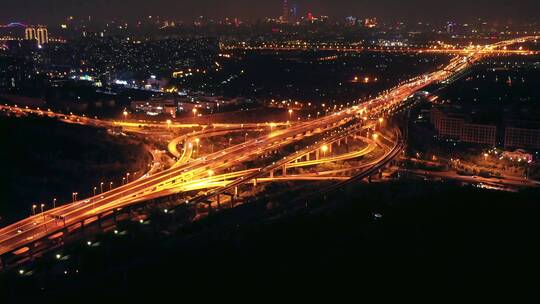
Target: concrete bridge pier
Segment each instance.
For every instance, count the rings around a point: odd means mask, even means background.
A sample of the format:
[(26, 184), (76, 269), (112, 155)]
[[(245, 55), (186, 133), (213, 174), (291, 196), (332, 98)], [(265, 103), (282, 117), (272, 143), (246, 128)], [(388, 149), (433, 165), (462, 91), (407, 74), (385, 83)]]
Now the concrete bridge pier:
[(80, 230), (83, 235), (85, 235), (85, 227), (84, 220), (80, 222)]
[(233, 194), (225, 193), (226, 195), (230, 196), (230, 202), (231, 208), (234, 207), (235, 201), (235, 195)]

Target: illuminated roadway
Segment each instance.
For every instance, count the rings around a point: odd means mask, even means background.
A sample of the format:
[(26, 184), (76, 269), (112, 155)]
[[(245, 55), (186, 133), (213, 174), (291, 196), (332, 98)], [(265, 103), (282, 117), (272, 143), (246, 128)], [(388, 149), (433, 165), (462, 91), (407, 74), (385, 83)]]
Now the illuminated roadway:
[(486, 46), (478, 45), (473, 45), (466, 47), (458, 47), (453, 45), (443, 44), (438, 44), (422, 47), (394, 46), (369, 46), (367, 47), (356, 44), (351, 44), (347, 45), (343, 44), (313, 43), (264, 43), (256, 45), (242, 44), (220, 45), (221, 51), (238, 50), (269, 51), (311, 51), (315, 50), (320, 51), (351, 52), (362, 52), (366, 51), (373, 52), (406, 53), (429, 53), (459, 55), (468, 55), (472, 52), (475, 52), (486, 55), (539, 55), (540, 51), (532, 50), (526, 50), (522, 48), (514, 49), (507, 49), (505, 46), (522, 42), (526, 40), (538, 40), (538, 37), (528, 37), (524, 38), (518, 38)]
[[(367, 102), (315, 119), (302, 122), (285, 129), (273, 130), (268, 134), (199, 158), (189, 162), (182, 163), (174, 167), (134, 181), (95, 197), (65, 205), (25, 219), (0, 229), (0, 254), (10, 252), (43, 237), (62, 230), (66, 226), (77, 223), (98, 213), (129, 205), (136, 201), (144, 199), (168, 187), (180, 187), (184, 183), (192, 183), (208, 177), (209, 172), (214, 172), (240, 164), (299, 140), (307, 135), (337, 129), (359, 116), (371, 119), (390, 114), (408, 97), (431, 84), (442, 81), (466, 69), (489, 53), (481, 51), (469, 51), (466, 56), (455, 57), (444, 69), (419, 76), (402, 83)], [(213, 195), (222, 193), (235, 186), (255, 178), (264, 173), (288, 164), (297, 157), (296, 153), (281, 161), (241, 177), (213, 191), (206, 197), (201, 197), (200, 201), (206, 200)], [(526, 37), (496, 44), (492, 46), (486, 46), (485, 49), (503, 47), (527, 40), (538, 39), (538, 37)], [(383, 157), (379, 159), (381, 164), (396, 156), (400, 149), (398, 144)], [(367, 174), (379, 168), (379, 162), (362, 174)], [(103, 121), (84, 117), (87, 121), (101, 125)], [(113, 122), (112, 125), (126, 126), (126, 123)], [(130, 123), (138, 127), (141, 123)], [(164, 125), (170, 128), (173, 124)], [(183, 125), (173, 125), (179, 127)]]

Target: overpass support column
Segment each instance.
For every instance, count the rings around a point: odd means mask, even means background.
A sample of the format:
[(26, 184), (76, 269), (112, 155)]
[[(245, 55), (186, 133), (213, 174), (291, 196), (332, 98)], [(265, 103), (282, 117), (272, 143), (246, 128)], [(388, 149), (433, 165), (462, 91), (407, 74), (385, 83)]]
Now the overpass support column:
[(333, 153), (332, 152), (333, 143), (331, 143), (328, 145), (328, 149), (329, 153)]
[(306, 156), (306, 161), (310, 161), (310, 154), (312, 153), (307, 153)]
[(348, 136), (346, 136), (344, 140), (346, 145), (348, 144)]
[(337, 143), (338, 147), (341, 145), (341, 139), (338, 139)]
[(238, 190), (238, 186), (237, 185), (234, 189), (234, 196), (237, 197), (238, 197), (238, 192), (239, 194)]
[(288, 166), (284, 165), (282, 171), (283, 169), (282, 173), (283, 171), (283, 176), (286, 176), (287, 174), (287, 167)]
[(217, 200), (218, 208), (220, 207), (221, 203), (220, 199), (220, 195), (218, 192), (217, 196)]
[(271, 170), (270, 173), (270, 178), (273, 178), (274, 176), (274, 170)]
[(315, 153), (315, 160), (319, 160), (320, 158), (320, 153), (318, 148)]
[(257, 185), (257, 178), (254, 178), (253, 181), (253, 186), (256, 187)]
[[(84, 220), (80, 222), (81, 224), (80, 229), (82, 234), (84, 235), (85, 233), (85, 227)], [(130, 216), (131, 218), (131, 214), (130, 212)]]

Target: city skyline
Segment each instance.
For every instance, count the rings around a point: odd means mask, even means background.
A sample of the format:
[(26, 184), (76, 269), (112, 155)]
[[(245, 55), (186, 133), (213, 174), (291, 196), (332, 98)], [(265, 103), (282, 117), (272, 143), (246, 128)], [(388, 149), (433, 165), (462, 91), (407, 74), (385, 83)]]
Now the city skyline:
[[(0, 23), (19, 21), (34, 24), (53, 24), (59, 22), (69, 16), (75, 16), (79, 18), (87, 18), (91, 16), (93, 20), (125, 19), (130, 21), (137, 20), (150, 15), (158, 15), (163, 18), (191, 20), (199, 16), (217, 19), (228, 17), (236, 17), (253, 21), (268, 17), (280, 17), (283, 13), (283, 3), (279, 0), (265, 1), (256, 5), (246, 0), (239, 0), (229, 1), (227, 6), (223, 7), (217, 0), (205, 0), (196, 2), (186, 1), (157, 0), (150, 3), (146, 1), (134, 0), (123, 0), (112, 3), (103, 0), (93, 1), (41, 0), (37, 6), (35, 1), (22, 0), (22, 1), (4, 3), (3, 8), (0, 12)], [(390, 21), (403, 21), (407, 22), (426, 21), (430, 22), (443, 20), (469, 21), (476, 18), (482, 18), (495, 22), (507, 22), (534, 21), (535, 12), (540, 10), (540, 3), (532, 0), (521, 0), (512, 3), (508, 1), (476, 1), (472, 3), (468, 1), (455, 1), (446, 3), (441, 1), (412, 0), (404, 2), (398, 2), (386, 0), (378, 1), (351, 1), (345, 0), (329, 1), (325, 0), (309, 1), (289, 1), (289, 9), (296, 3), (299, 15), (304, 16), (309, 12), (315, 15), (328, 15), (334, 18), (343, 18), (350, 15), (359, 17), (374, 16)], [(44, 8), (48, 10), (49, 14), (41, 14)]]
[(316, 0), (221, 1), (213, 0), (6, 0), (0, 7), (0, 124), (2, 165), (0, 202), (0, 303), (41, 303), (158, 302), (162, 297), (173, 303), (215, 295), (225, 300), (229, 291), (236, 302), (246, 291), (258, 293), (251, 301), (270, 295), (292, 300), (290, 288), (304, 299), (326, 293), (339, 304), (338, 296), (355, 299), (374, 295), (379, 303), (388, 293), (403, 302), (408, 294), (416, 301), (427, 295), (435, 304), (458, 296), (463, 299), (501, 299), (498, 291), (509, 291), (509, 303), (536, 302), (517, 298), (539, 297), (537, 283), (540, 221), (540, 53), (540, 1)]

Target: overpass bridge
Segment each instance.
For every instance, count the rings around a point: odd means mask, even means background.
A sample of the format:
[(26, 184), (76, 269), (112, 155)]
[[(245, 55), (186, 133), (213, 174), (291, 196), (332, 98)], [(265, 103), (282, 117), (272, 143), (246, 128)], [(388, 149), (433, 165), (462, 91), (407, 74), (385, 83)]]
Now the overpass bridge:
[[(463, 71), (486, 56), (493, 54), (480, 50), (472, 50), (453, 59), (443, 69), (414, 77), (370, 100), (310, 121), (298, 123), (285, 129), (275, 130), (258, 138), (225, 149), (132, 182), (97, 196), (50, 210), (0, 229), (0, 258), (3, 264), (14, 257), (37, 251), (44, 246), (64, 237), (64, 233), (69, 234), (71, 229), (84, 228), (86, 222), (94, 218), (98, 220), (112, 216), (116, 217), (118, 213), (144, 203), (146, 198), (157, 195), (164, 188), (178, 187), (208, 177), (209, 172), (216, 172), (271, 153), (303, 139), (310, 134), (333, 132), (337, 133), (324, 139), (328, 142), (320, 142), (317, 150), (322, 148), (321, 144), (332, 144), (351, 129), (355, 131), (361, 121), (376, 120), (383, 116), (388, 116), (411, 95), (434, 83), (442, 82)], [(309, 144), (307, 147), (246, 175), (242, 176), (189, 201), (189, 204), (204, 203), (221, 194), (225, 194), (248, 181), (254, 180), (279, 168), (286, 168), (294, 161), (312, 153), (314, 146)], [(402, 140), (397, 135), (395, 144), (384, 156), (348, 181), (353, 182), (371, 175), (386, 165), (399, 154), (403, 146)], [(77, 118), (78, 122), (82, 121), (92, 124), (104, 123), (91, 118)], [(504, 47), (515, 43), (519, 40), (497, 43), (493, 48)], [(518, 41), (534, 40), (539, 37), (527, 37)], [(51, 115), (49, 111), (37, 110), (47, 115)], [(64, 115), (64, 119), (73, 118), (73, 115)], [(163, 125), (158, 126), (170, 128), (171, 124)]]

